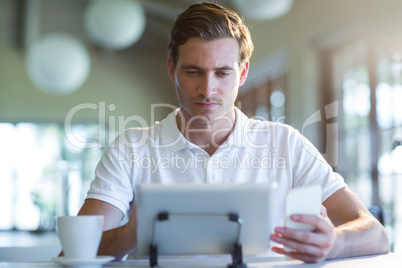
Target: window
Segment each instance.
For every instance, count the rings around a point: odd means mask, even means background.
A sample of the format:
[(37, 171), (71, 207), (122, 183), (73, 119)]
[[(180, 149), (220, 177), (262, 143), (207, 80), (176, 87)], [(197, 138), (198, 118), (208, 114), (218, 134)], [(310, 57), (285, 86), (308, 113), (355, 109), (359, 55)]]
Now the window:
[(275, 122), (285, 122), (286, 108), (286, 94), (288, 66), (288, 52), (280, 50), (252, 65), (246, 82), (241, 88), (240, 86), (238, 97), (235, 103), (237, 107), (241, 110), (249, 117), (254, 117), (261, 120), (269, 120)]
[(402, 185), (400, 181), (402, 177), (402, 107), (399, 103), (402, 98), (401, 69), (390, 62), (389, 55), (380, 49), (363, 40), (358, 40), (330, 51), (325, 55), (329, 60), (326, 69), (331, 71), (332, 91), (328, 94), (327, 99), (338, 99), (340, 104), (339, 123), (339, 147), (338, 164), (335, 168), (345, 179), (350, 187), (368, 208), (373, 204), (382, 206), (385, 210), (385, 223), (392, 240), (393, 250), (397, 251), (402, 245), (402, 223), (400, 219), (402, 215), (402, 199), (399, 194), (402, 190)]
[[(75, 145), (73, 140), (66, 138), (63, 126), (58, 124), (10, 123), (0, 123), (0, 131), (1, 135), (0, 144), (0, 159), (1, 163), (0, 176), (0, 215), (0, 230), (55, 230), (55, 215), (75, 215), (80, 207), (86, 194), (90, 182), (93, 178), (94, 170), (102, 152), (102, 147), (90, 149)], [(70, 127), (75, 139), (79, 140), (81, 144), (95, 141), (99, 143), (99, 125), (81, 125), (77, 124)]]
[(286, 101), (285, 92), (285, 75), (281, 75), (271, 79), (261, 85), (250, 90), (243, 94), (239, 94), (239, 95), (236, 101), (236, 104), (247, 116), (262, 120), (267, 120), (277, 122), (285, 122), (285, 105)]

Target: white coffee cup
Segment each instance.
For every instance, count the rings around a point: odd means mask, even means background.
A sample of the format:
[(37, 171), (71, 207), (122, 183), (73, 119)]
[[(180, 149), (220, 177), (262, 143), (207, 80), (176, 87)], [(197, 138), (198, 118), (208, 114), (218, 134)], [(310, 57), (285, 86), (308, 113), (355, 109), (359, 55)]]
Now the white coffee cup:
[(95, 259), (96, 257), (103, 231), (103, 222), (104, 218), (103, 215), (81, 215), (79, 216), (68, 216), (58, 217), (57, 220), (58, 235), (62, 246), (64, 256), (67, 258), (76, 259)]

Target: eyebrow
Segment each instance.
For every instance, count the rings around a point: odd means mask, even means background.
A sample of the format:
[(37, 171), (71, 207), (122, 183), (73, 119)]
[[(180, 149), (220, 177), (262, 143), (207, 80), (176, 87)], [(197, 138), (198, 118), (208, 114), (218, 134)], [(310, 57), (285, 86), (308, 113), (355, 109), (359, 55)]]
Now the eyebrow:
[[(193, 69), (199, 70), (203, 70), (204, 69), (198, 66), (194, 65), (189, 64), (191, 65), (185, 65), (180, 67), (180, 69), (184, 70)], [(221, 66), (219, 67), (213, 69), (217, 71), (224, 70), (234, 70), (234, 68), (227, 65), (223, 65), (225, 66)]]

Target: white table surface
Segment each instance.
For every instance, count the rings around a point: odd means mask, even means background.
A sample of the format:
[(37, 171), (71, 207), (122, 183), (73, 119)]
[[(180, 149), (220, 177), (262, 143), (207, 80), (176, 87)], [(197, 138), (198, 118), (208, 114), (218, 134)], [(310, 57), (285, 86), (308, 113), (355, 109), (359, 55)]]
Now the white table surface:
[[(263, 267), (267, 268), (278, 267), (283, 267), (314, 268), (318, 267), (333, 268), (368, 268), (375, 267), (377, 268), (402, 267), (402, 253), (391, 253), (389, 254), (352, 258), (333, 260), (323, 262), (315, 264), (306, 264), (296, 260), (293, 260), (281, 257), (259, 257), (261, 258), (246, 257), (245, 261), (250, 268)], [(223, 256), (225, 257), (202, 258), (192, 259), (179, 259), (169, 258), (160, 259), (159, 262), (160, 267), (226, 267), (231, 258)], [(7, 267), (13, 268), (22, 267), (62, 267), (52, 261), (46, 262), (0, 262), (0, 268)], [(128, 261), (112, 262), (105, 265), (102, 267), (148, 267), (148, 260), (126, 260)]]
[(39, 233), (24, 231), (10, 231), (8, 232), (0, 231), (0, 262), (31, 261), (46, 261), (59, 254), (61, 250), (61, 246), (56, 232), (39, 232)]

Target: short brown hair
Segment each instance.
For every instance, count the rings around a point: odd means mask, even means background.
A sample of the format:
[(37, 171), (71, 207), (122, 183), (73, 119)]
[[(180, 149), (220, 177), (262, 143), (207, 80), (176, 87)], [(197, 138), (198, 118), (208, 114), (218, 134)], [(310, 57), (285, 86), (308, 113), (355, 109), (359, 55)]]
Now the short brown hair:
[(178, 58), (178, 50), (179, 46), (185, 44), (190, 38), (195, 37), (201, 38), (202, 40), (209, 41), (222, 38), (231, 37), (237, 39), (240, 48), (239, 63), (240, 66), (250, 58), (254, 47), (251, 38), (249, 30), (237, 13), (229, 9), (217, 4), (208, 2), (203, 2), (191, 5), (183, 12), (179, 15), (171, 31), (168, 46), (168, 52), (174, 66), (176, 66)]

